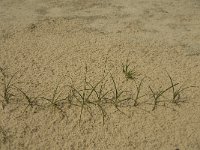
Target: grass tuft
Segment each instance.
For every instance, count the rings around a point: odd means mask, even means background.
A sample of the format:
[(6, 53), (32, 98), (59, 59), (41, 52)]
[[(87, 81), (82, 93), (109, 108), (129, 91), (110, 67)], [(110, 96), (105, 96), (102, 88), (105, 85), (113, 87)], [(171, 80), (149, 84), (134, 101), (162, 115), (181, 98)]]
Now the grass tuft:
[(105, 91), (105, 82), (104, 84), (102, 79), (102, 82), (100, 83), (102, 83), (99, 88), (98, 90), (96, 86), (96, 89), (95, 86), (90, 83), (88, 83), (91, 88), (94, 89), (94, 94), (95, 92), (96, 97), (95, 101), (91, 102), (90, 103), (97, 107), (101, 112), (103, 123), (104, 125), (105, 121), (105, 118), (107, 115), (106, 111), (103, 106), (105, 105), (108, 99), (107, 96), (111, 91), (112, 90)]
[(111, 97), (111, 102), (117, 110), (123, 114), (125, 114), (124, 112), (119, 109), (120, 105), (121, 105), (121, 103), (131, 100), (131, 98), (129, 97), (123, 98), (124, 95), (123, 94), (128, 92), (123, 90), (122, 90), (118, 88), (114, 79), (112, 75), (111, 74), (111, 78), (113, 83), (113, 87), (114, 87), (112, 91), (113, 95), (112, 99)]
[(18, 82), (15, 81), (15, 78), (18, 72), (16, 72), (12, 75), (11, 76), (7, 75), (6, 71), (4, 71), (6, 70), (0, 67), (1, 78), (1, 82), (0, 83), (3, 87), (3, 92), (0, 96), (3, 98), (2, 105), (3, 109), (4, 109), (6, 105), (10, 103), (11, 99), (16, 95), (14, 95), (14, 91), (15, 87)]
[(152, 96), (154, 100), (152, 111), (154, 111), (157, 107), (158, 106), (166, 106), (164, 105), (159, 105), (159, 103), (164, 102), (159, 99), (163, 96), (164, 92), (165, 93), (169, 90), (175, 86), (179, 84), (180, 83), (178, 83), (174, 84), (174, 85), (167, 88), (163, 90), (154, 91), (151, 87), (150, 85), (149, 88), (152, 94)]
[(41, 94), (35, 97), (33, 97), (29, 95), (21, 89), (17, 87), (15, 88), (22, 94), (25, 99), (27, 103), (25, 103), (26, 106), (22, 114), (24, 114), (28, 108), (32, 108), (32, 109), (37, 106), (37, 107), (41, 107), (42, 106), (38, 104), (38, 100), (40, 99)]
[(176, 83), (175, 85), (174, 82), (172, 78), (169, 74), (167, 71), (167, 73), (171, 83), (172, 91), (172, 98), (171, 102), (179, 106), (181, 103), (185, 103), (186, 101), (187, 100), (183, 100), (181, 97), (183, 91), (192, 87), (196, 87), (194, 86), (189, 86), (185, 87), (181, 86), (179, 88), (175, 88)]
[(136, 94), (134, 98), (132, 96), (132, 98), (134, 101), (134, 106), (138, 106), (139, 104), (139, 99), (140, 99), (145, 96), (147, 95), (145, 94), (141, 96), (141, 88), (145, 78), (144, 78), (140, 81), (139, 86), (135, 81), (136, 90)]
[[(102, 100), (106, 95), (107, 94), (98, 93), (103, 91), (98, 91), (97, 88), (102, 81), (103, 81), (105, 77), (103, 77), (100, 81), (95, 84), (94, 85), (87, 81), (85, 77), (83, 89), (80, 90), (71, 85), (70, 87), (72, 92), (73, 92), (72, 97), (75, 99), (71, 101), (71, 103), (72, 105), (77, 106), (81, 108), (80, 112), (79, 123), (81, 122), (83, 111), (86, 110), (92, 117), (91, 106), (91, 105), (96, 106), (102, 111), (103, 119), (104, 121), (105, 114), (106, 114), (104, 109), (103, 108), (101, 104)], [(96, 95), (98, 99), (96, 101), (91, 99), (91, 97), (94, 95)]]
[(62, 108), (62, 102), (65, 102), (66, 100), (66, 98), (61, 98), (61, 97), (63, 93), (63, 91), (59, 90), (59, 85), (58, 83), (54, 90), (52, 94), (49, 98), (43, 97), (40, 98), (46, 101), (47, 101), (47, 105), (45, 105), (45, 107), (50, 108), (52, 108), (54, 113), (55, 113), (56, 110), (63, 115), (61, 116), (64, 117), (65, 117), (65, 113), (63, 109)]
[(138, 75), (135, 70), (129, 68), (130, 64), (128, 63), (128, 59), (124, 65), (122, 62), (122, 70), (125, 76), (126, 80), (135, 80)]
[[(106, 106), (111, 105), (118, 111), (123, 114), (126, 115), (121, 109), (124, 107), (133, 107), (144, 111), (150, 113), (151, 111), (144, 108), (136, 107), (145, 104), (153, 105), (152, 112), (159, 106), (170, 108), (168, 104), (174, 104), (180, 106), (181, 102), (182, 103), (186, 101), (182, 99), (182, 95), (184, 91), (193, 86), (187, 87), (179, 86), (178, 88), (179, 83), (175, 83), (171, 76), (167, 72), (170, 83), (166, 88), (162, 88), (155, 90), (149, 85), (145, 86), (150, 89), (150, 95), (153, 101), (145, 100), (148, 94), (143, 93), (142, 89), (145, 84), (144, 79), (139, 80), (135, 80), (138, 75), (134, 70), (129, 68), (130, 65), (127, 60), (125, 64), (122, 64), (124, 74), (127, 80), (132, 80), (135, 82), (130, 82), (130, 84), (135, 83), (134, 93), (131, 92), (134, 90), (126, 91), (120, 88), (111, 73), (107, 79), (108, 72), (105, 76), (105, 69), (103, 77), (99, 80), (93, 83), (87, 79), (87, 75), (88, 69), (86, 64), (85, 71), (85, 76), (83, 80), (83, 84), (81, 88), (76, 87), (73, 83), (70, 85), (65, 85), (61, 87), (59, 82), (49, 97), (42, 96), (42, 94), (35, 97), (30, 95), (21, 88), (19, 88), (18, 81), (16, 77), (18, 72), (12, 75), (8, 75), (4, 69), (0, 67), (0, 76), (1, 78), (0, 85), (2, 85), (2, 91), (0, 96), (2, 97), (2, 104), (3, 110), (7, 103), (8, 104), (12, 102), (11, 100), (15, 98), (19, 94), (23, 96), (23, 101), (25, 98), (25, 108), (23, 114), (29, 108), (39, 107), (46, 108), (52, 108), (54, 113), (57, 111), (62, 114), (62, 117), (66, 117), (65, 104), (69, 105), (69, 109), (72, 107), (76, 107), (80, 109), (79, 117), (78, 120), (80, 125), (84, 112), (88, 112), (92, 118), (95, 112), (95, 114), (101, 113), (103, 124), (105, 123), (105, 119), (108, 115), (107, 113)], [(171, 95), (170, 100), (166, 98), (166, 94), (168, 97), (170, 92)], [(111, 82), (111, 87), (107, 88), (108, 82)], [(69, 92), (67, 93), (66, 87), (68, 87)]]

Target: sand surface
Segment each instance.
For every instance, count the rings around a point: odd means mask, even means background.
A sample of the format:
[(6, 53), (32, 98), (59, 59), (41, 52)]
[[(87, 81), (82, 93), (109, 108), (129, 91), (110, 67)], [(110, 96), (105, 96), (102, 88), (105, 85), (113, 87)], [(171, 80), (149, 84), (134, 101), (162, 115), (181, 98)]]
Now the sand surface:
[[(0, 150), (11, 150), (200, 150), (200, 58), (200, 0), (194, 0), (0, 0), (0, 76), (3, 83), (4, 76), (7, 81), (17, 72), (12, 81), (14, 86), (9, 91), (12, 95), (8, 105), (3, 97), (4, 83), (0, 84), (1, 103), (0, 112)], [(140, 95), (144, 95), (139, 101), (139, 106), (133, 106), (133, 100), (123, 101), (118, 110), (112, 103), (105, 103), (102, 107), (107, 111), (103, 122), (100, 108), (92, 105), (85, 105), (82, 112), (82, 107), (70, 105), (68, 100), (56, 105), (64, 111), (64, 117), (62, 112), (49, 105), (51, 103), (43, 98), (51, 99), (58, 84), (57, 92), (64, 91), (59, 98), (62, 99), (72, 91), (72, 86), (79, 90), (83, 89), (85, 76), (90, 84), (94, 85), (106, 76), (98, 86), (105, 85), (103, 92), (110, 91), (107, 97), (114, 98), (114, 89), (113, 78), (119, 91), (125, 91), (120, 98), (124, 98), (136, 95), (137, 87), (144, 77)], [(149, 85), (155, 92), (172, 86), (167, 71), (175, 83), (179, 83), (175, 89), (189, 87), (180, 93), (178, 105), (172, 102), (172, 88), (159, 98), (156, 109), (152, 111), (155, 103)], [(129, 69), (136, 72), (136, 80), (127, 79), (123, 72), (122, 64), (126, 64), (128, 59)], [(26, 97), (21, 91), (25, 93), (34, 101), (40, 101), (41, 106), (33, 105), (33, 108), (28, 105)], [(90, 101), (95, 101), (96, 96), (93, 92)], [(82, 113), (80, 121), (80, 111)]]

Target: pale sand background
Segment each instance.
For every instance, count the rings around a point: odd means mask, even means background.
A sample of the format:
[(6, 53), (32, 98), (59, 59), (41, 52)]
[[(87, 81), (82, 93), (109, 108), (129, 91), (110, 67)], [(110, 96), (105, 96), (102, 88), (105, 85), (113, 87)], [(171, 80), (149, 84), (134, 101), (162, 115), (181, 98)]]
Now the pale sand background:
[[(102, 76), (106, 61), (106, 69), (111, 71), (119, 84), (124, 82), (121, 65), (128, 58), (137, 71), (152, 80), (146, 81), (147, 87), (149, 83), (155, 88), (170, 84), (165, 71), (166, 69), (176, 81), (188, 85), (194, 85), (199, 86), (200, 80), (200, 0), (194, 0), (75, 0), (0, 0), (0, 67), (7, 67), (11, 73), (20, 70), (25, 70), (19, 81), (27, 81), (23, 85), (23, 89), (32, 95), (53, 90), (59, 80), (63, 78), (65, 84), (70, 83), (68, 76), (72, 77), (75, 85), (80, 85), (84, 75), (84, 67), (87, 63), (89, 67), (89, 76), (92, 81)], [(0, 132), (0, 149), (24, 150), (35, 149), (47, 150), (51, 149), (82, 150), (112, 150), (173, 150), (177, 149), (184, 150), (200, 150), (200, 88), (193, 88), (183, 93), (190, 103), (184, 104), (180, 107), (175, 107), (177, 111), (160, 107), (150, 115), (138, 109), (130, 108), (124, 109), (128, 117), (116, 112), (113, 108), (109, 108), (109, 114), (103, 127), (101, 117), (97, 116), (92, 119), (85, 113), (81, 126), (77, 125), (80, 110), (71, 109), (67, 111), (67, 118), (61, 120), (59, 115), (47, 110), (42, 110), (35, 113), (31, 109), (24, 116), (18, 117), (25, 108), (14, 104), (0, 110), (0, 126), (3, 131)], [(130, 83), (124, 83), (125, 87)]]

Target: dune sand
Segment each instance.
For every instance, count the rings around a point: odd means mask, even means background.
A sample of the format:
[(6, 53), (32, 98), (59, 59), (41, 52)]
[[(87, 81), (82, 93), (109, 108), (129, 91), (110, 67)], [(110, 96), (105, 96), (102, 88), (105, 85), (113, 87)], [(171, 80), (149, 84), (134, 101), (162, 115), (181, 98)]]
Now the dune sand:
[[(0, 84), (1, 93), (0, 124), (0, 149), (23, 150), (57, 150), (61, 149), (68, 150), (152, 150), (200, 150), (200, 92), (199, 88), (200, 80), (200, 1), (194, 0), (75, 0), (0, 0), (0, 58), (1, 80), (8, 83), (14, 73), (17, 72), (13, 78), (11, 88), (8, 92), (9, 104), (5, 101), (4, 83)], [(83, 93), (85, 75), (88, 83), (85, 91), (87, 96), (91, 91), (91, 86), (101, 81), (96, 88), (97, 92), (102, 86), (104, 93), (108, 92), (99, 105), (106, 111), (105, 115), (98, 106), (88, 103), (82, 107), (82, 100), (74, 88)], [(152, 93), (151, 87), (156, 97), (157, 92), (162, 91), (171, 86), (167, 71), (174, 82), (180, 84), (174, 86), (176, 91), (180, 88), (190, 87), (177, 94), (173, 102), (173, 87), (155, 100)], [(137, 88), (144, 77), (140, 94), (145, 96), (138, 99), (138, 105), (134, 107)], [(125, 91), (119, 97), (120, 103), (116, 102), (114, 79), (119, 93)], [(53, 94), (57, 93), (56, 97), (61, 90), (63, 92), (57, 100), (64, 99), (64, 100), (53, 104)], [(89, 102), (98, 101), (93, 90)], [(130, 64), (125, 76), (122, 64), (126, 65)], [(29, 96), (31, 102), (29, 103), (25, 96)], [(122, 100), (126, 98), (132, 98), (127, 101)]]

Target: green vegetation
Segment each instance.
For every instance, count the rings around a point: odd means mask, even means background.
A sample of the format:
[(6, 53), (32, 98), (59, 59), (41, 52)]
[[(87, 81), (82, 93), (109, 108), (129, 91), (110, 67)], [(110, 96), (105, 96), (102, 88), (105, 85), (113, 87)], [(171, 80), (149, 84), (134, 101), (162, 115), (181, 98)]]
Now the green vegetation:
[(0, 85), (2, 85), (2, 94), (0, 94), (0, 98), (1, 97), (4, 99), (0, 102), (2, 103), (3, 110), (7, 104), (9, 104), (12, 99), (12, 97), (13, 99), (15, 95), (14, 94), (15, 87), (18, 82), (17, 82), (16, 78), (15, 78), (18, 72), (17, 72), (10, 76), (7, 74), (5, 70), (7, 70), (0, 67), (0, 74), (1, 80)]
[[(9, 76), (6, 74), (4, 69), (0, 68), (1, 78), (2, 82), (0, 84), (2, 89), (1, 94), (2, 99), (1, 101), (3, 108), (12, 102), (11, 99), (15, 99), (17, 95), (21, 95), (21, 99), (25, 100), (25, 109), (23, 113), (28, 110), (35, 107), (39, 107), (42, 109), (48, 108), (52, 108), (51, 111), (56, 112), (56, 111), (62, 114), (62, 117), (65, 117), (68, 109), (72, 107), (76, 107), (80, 110), (79, 119), (79, 123), (81, 123), (84, 113), (88, 113), (92, 118), (96, 114), (100, 114), (102, 117), (103, 125), (105, 122), (105, 118), (108, 116), (107, 112), (108, 106), (113, 106), (116, 110), (125, 115), (127, 115), (122, 111), (122, 107), (126, 106), (131, 107), (138, 107), (145, 104), (153, 106), (152, 111), (155, 111), (158, 107), (162, 107), (171, 108), (167, 104), (179, 105), (185, 101), (181, 97), (186, 89), (191, 87), (185, 87), (179, 86), (179, 83), (175, 83), (171, 76), (167, 73), (169, 80), (169, 84), (164, 88), (160, 88), (156, 90), (152, 88), (152, 85), (146, 85), (145, 78), (140, 79), (142, 80), (137, 79), (138, 73), (129, 68), (129, 64), (127, 60), (126, 63), (121, 66), (123, 66), (122, 71), (125, 76), (126, 80), (132, 80), (135, 82), (130, 82), (133, 88), (127, 91), (120, 87), (119, 84), (112, 74), (103, 76), (100, 80), (94, 83), (87, 78), (87, 65), (86, 68), (85, 76), (83, 80), (83, 85), (80, 87), (76, 87), (74, 84), (61, 86), (57, 85), (50, 96), (44, 96), (41, 94), (35, 97), (29, 94), (17, 86), (17, 82), (16, 73)], [(148, 93), (144, 93), (142, 89), (145, 87), (149, 89)], [(148, 112), (150, 111), (142, 108), (138, 108)], [(123, 86), (125, 84), (123, 81)], [(172, 96), (170, 99), (170, 94)], [(67, 105), (70, 107), (65, 107)]]
[(125, 64), (123, 62), (122, 65), (123, 72), (124, 74), (126, 79), (129, 80), (135, 80), (138, 75), (135, 70), (131, 69), (130, 68), (130, 62), (129, 64), (128, 59)]

